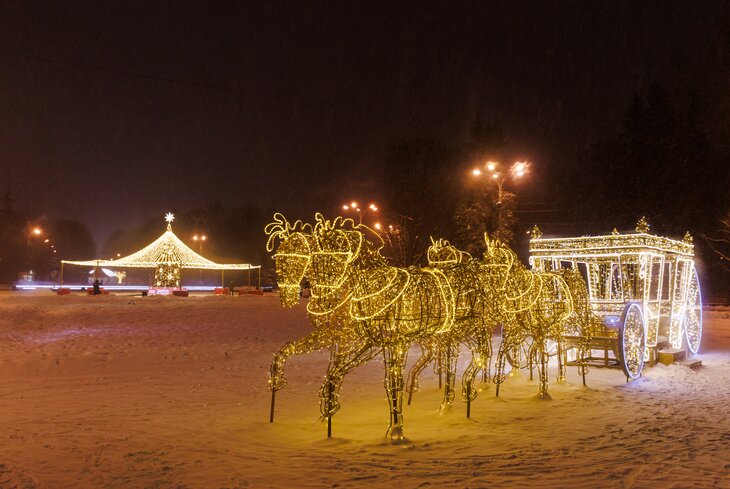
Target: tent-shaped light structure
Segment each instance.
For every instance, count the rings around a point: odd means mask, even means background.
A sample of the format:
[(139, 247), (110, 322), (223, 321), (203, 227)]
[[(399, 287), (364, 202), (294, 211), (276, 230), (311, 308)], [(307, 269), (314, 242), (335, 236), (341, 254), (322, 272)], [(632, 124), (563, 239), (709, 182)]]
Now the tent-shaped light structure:
[(260, 269), (260, 267), (248, 264), (222, 264), (216, 263), (196, 253), (186, 245), (173, 233), (171, 224), (174, 219), (172, 214), (168, 213), (165, 218), (168, 223), (166, 231), (156, 240), (144, 248), (130, 255), (115, 260), (61, 261), (63, 271), (63, 264), (95, 267), (96, 268), (104, 267), (112, 269), (117, 268), (155, 268), (154, 287), (180, 287), (180, 274), (182, 269), (229, 270), (243, 270)]

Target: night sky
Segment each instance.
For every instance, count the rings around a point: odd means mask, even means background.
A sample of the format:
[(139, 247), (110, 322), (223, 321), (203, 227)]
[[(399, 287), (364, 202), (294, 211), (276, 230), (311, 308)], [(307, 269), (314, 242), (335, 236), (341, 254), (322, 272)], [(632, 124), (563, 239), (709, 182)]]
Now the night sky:
[[(53, 217), (74, 217), (86, 222), (100, 245), (108, 233), (173, 209), (186, 209), (218, 200), (226, 204), (255, 203), (267, 209), (312, 208), (356, 196), (377, 196), (380, 170), (389, 144), (398, 138), (434, 136), (452, 142), (465, 143), (475, 116), (501, 123), (509, 139), (511, 158), (532, 160), (536, 173), (531, 185), (540, 188), (540, 176), (580, 163), (579, 154), (596, 139), (615, 134), (632, 93), (659, 79), (672, 90), (701, 68), (703, 52), (718, 30), (717, 19), (725, 2), (520, 2), (453, 2), (400, 4), (364, 2), (200, 2), (7, 2), (0, 3), (0, 191), (10, 190), (28, 211)], [(539, 199), (549, 206), (550, 196), (544, 187)]]

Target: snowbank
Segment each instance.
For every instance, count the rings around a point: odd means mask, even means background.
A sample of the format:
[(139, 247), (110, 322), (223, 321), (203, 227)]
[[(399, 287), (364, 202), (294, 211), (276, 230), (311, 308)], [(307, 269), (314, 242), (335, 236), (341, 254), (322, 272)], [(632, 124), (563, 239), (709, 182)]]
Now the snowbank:
[(0, 292), (0, 425), (0, 488), (124, 487), (237, 488), (248, 487), (520, 487), (730, 487), (730, 423), (727, 405), (730, 395), (730, 308), (706, 309), (701, 369), (660, 366), (645, 370), (642, 379), (626, 385), (621, 371), (592, 369), (584, 388), (575, 369), (569, 369), (568, 382), (549, 386), (553, 401), (534, 400), (537, 385), (521, 374), (510, 377), (497, 399), (492, 386), (486, 386), (472, 406), (472, 419), (465, 419), (465, 406), (458, 398), (452, 410), (440, 413), (437, 380), (427, 369), (421, 389), (405, 412), (407, 444), (391, 445), (384, 438), (388, 414), (382, 382), (382, 361), (378, 358), (346, 378), (342, 396), (343, 408), (333, 420), (334, 439), (326, 440), (326, 425), (319, 420), (317, 392), (326, 367), (327, 355), (322, 352), (291, 360), (287, 366), (288, 386), (277, 394), (276, 423), (268, 424), (270, 394), (266, 382), (271, 354), (285, 342), (309, 331), (303, 307), (284, 311), (273, 294), (262, 297), (206, 297), (52, 296), (48, 292), (28, 293)]

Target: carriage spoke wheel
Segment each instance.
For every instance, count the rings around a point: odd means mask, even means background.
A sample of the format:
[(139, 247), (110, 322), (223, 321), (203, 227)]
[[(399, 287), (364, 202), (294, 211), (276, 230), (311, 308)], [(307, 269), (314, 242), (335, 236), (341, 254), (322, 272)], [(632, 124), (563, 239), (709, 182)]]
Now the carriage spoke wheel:
[(698, 352), (701, 340), (702, 332), (702, 300), (700, 286), (696, 269), (694, 269), (691, 277), (687, 295), (687, 300), (685, 308), (684, 326), (688, 349), (693, 355)]
[(646, 338), (644, 320), (642, 310), (639, 304), (635, 303), (628, 303), (625, 308), (619, 325), (618, 338), (620, 359), (623, 369), (628, 379), (635, 379), (640, 376), (642, 370), (644, 365), (644, 358), (646, 343)]

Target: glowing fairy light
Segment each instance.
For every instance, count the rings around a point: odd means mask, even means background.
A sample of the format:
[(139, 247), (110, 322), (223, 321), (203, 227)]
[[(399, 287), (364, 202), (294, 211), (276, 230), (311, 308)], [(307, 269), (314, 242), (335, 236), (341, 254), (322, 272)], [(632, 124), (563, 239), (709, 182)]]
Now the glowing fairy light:
[(234, 270), (244, 270), (257, 269), (261, 267), (248, 264), (219, 264), (205, 258), (192, 250), (177, 237), (172, 230), (171, 224), (175, 218), (173, 214), (168, 212), (165, 216), (167, 227), (166, 231), (157, 239), (144, 248), (130, 255), (114, 259), (110, 260), (62, 261), (63, 264), (98, 267), (121, 268), (155, 268), (154, 287), (180, 287), (181, 269)]
[(544, 238), (534, 235), (530, 242), (531, 263), (535, 269), (547, 271), (581, 267), (587, 278), (588, 299), (592, 312), (601, 318), (606, 325), (615, 324), (619, 327), (604, 327), (599, 336), (614, 337), (621, 354), (621, 362), (628, 378), (635, 378), (640, 374), (645, 358), (654, 354), (660, 337), (665, 337), (674, 348), (681, 348), (685, 342), (691, 352), (696, 353), (699, 348), (702, 330), (701, 290), (693, 259), (694, 249), (689, 232), (682, 241), (649, 234), (649, 225), (643, 216), (636, 225), (636, 234), (621, 234), (616, 231), (608, 235), (570, 238)]
[[(559, 380), (564, 379), (569, 359), (578, 366), (584, 382), (593, 342), (613, 334), (617, 352), (628, 378), (640, 376), (646, 350), (658, 336), (647, 333), (647, 324), (658, 324), (663, 305), (651, 301), (651, 285), (636, 289), (636, 284), (657, 284), (655, 263), (674, 263), (670, 281), (678, 287), (670, 292), (682, 320), (668, 320), (671, 342), (683, 331), (694, 352), (701, 336), (701, 296), (691, 260), (693, 246), (687, 241), (669, 240), (644, 233), (561, 239), (544, 238), (536, 225), (531, 232), (531, 269), (521, 263), (512, 249), (485, 236), (486, 251), (481, 261), (442, 240), (433, 240), (427, 252), (429, 267), (392, 267), (380, 253), (384, 242), (377, 232), (342, 216), (330, 221), (317, 213), (314, 224), (298, 222), (291, 224), (279, 213), (265, 230), (268, 235), (267, 250), (274, 253), (282, 305), (291, 306), (300, 300), (300, 284), (308, 282), (312, 294), (306, 308), (313, 332), (282, 347), (275, 355), (270, 368), (271, 416), (273, 422), (275, 393), (286, 385), (284, 367), (288, 358), (325, 348), (332, 352), (320, 392), (320, 412), (328, 421), (328, 435), (334, 414), (340, 409), (339, 394), (346, 374), (381, 352), (384, 359), (384, 383), (390, 414), (387, 436), (394, 440), (403, 438), (403, 392), (409, 392), (409, 401), (418, 388), (418, 375), (434, 360), (439, 371), (447, 375), (441, 406), (453, 403), (460, 345), (467, 344), (472, 354), (462, 377), (462, 399), (467, 405), (467, 414), (477, 394), (474, 384), (478, 372), (499, 386), (505, 381), (505, 364), (538, 371), (538, 396), (548, 398), (548, 356), (557, 355)], [(493, 377), (490, 371), (493, 332), (499, 324), (503, 329)], [(407, 351), (416, 342), (423, 352), (406, 377), (404, 370)], [(585, 279), (579, 267), (565, 264), (583, 263), (588, 271)]]
[(288, 343), (277, 352), (271, 365), (272, 421), (275, 393), (285, 385), (283, 370), (287, 358), (326, 347), (337, 353), (331, 359), (320, 394), (320, 410), (331, 429), (331, 418), (339, 408), (339, 391), (344, 375), (382, 351), (385, 364), (384, 381), (390, 414), (387, 436), (394, 440), (403, 438), (403, 395), (406, 385), (404, 369), (407, 352), (412, 343), (418, 342), (425, 353), (409, 374), (408, 391), (412, 394), (417, 388), (417, 376), (436, 354), (446, 373), (443, 406), (452, 403), (455, 390), (456, 362), (460, 343), (471, 344), (472, 360), (462, 379), (463, 396), (468, 409), (477, 392), (472, 386), (477, 372), (489, 376), (492, 334), (498, 322), (505, 325), (506, 337), (498, 355), (498, 371), (493, 380), (498, 384), (503, 381), (504, 360), (508, 351), (531, 337), (537, 347), (530, 359), (540, 372), (540, 394), (547, 398), (547, 368), (545, 346), (551, 341), (561, 342), (565, 332), (565, 320), (574, 313), (571, 291), (560, 273), (528, 271), (511, 250), (497, 241), (487, 240), (488, 253), (481, 262), (443, 241), (434, 241), (428, 251), (430, 266), (422, 269), (392, 267), (380, 253), (383, 243), (379, 235), (367, 227), (339, 217), (330, 222), (317, 213), (315, 226), (298, 222), (291, 224), (279, 213), (266, 228), (269, 239), (266, 248), (274, 253), (283, 306), (291, 306), (299, 300), (300, 285), (306, 277), (311, 284), (312, 296), (306, 308), (314, 331), (302, 339)]

